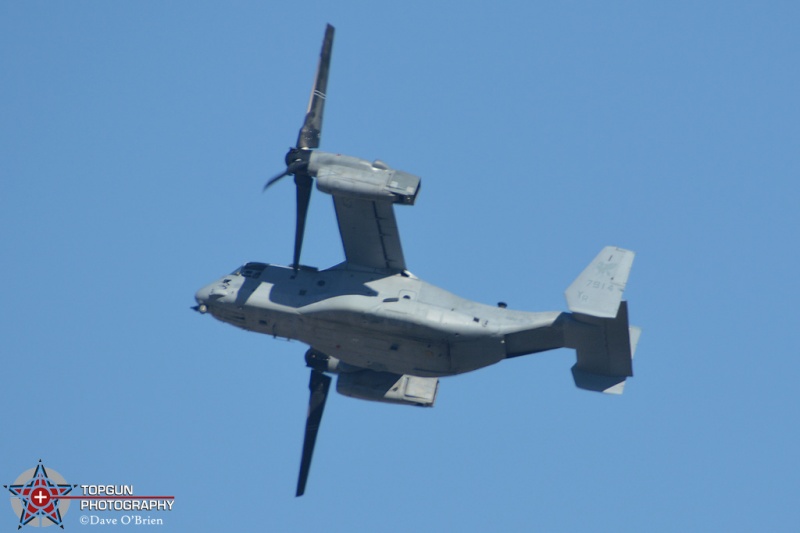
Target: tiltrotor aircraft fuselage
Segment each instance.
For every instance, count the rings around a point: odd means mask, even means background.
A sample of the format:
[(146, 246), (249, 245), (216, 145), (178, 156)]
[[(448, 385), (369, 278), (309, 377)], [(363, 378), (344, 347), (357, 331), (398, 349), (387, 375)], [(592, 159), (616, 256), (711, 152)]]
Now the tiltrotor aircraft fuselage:
[[(487, 305), (464, 299), (421, 280), (407, 270), (393, 210), (394, 204), (413, 205), (419, 192), (420, 178), (382, 163), (314, 150), (319, 144), (334, 29), (328, 25), (309, 108), (296, 145), (286, 156), (286, 170), (268, 182), (267, 186), (293, 174), (297, 193), (297, 227), (293, 265), (287, 266), (250, 262), (196, 292), (196, 310), (246, 330), (301, 341), (309, 346), (304, 359), (311, 370), (311, 393), (297, 495), (303, 495), (316, 438), (331, 379), (327, 374), (337, 374), (336, 391), (347, 396), (374, 401), (433, 407), (440, 378), (471, 371), (514, 357), (564, 347), (576, 349), (577, 361), (572, 370), (576, 385), (584, 389), (621, 394), (626, 378), (632, 375), (632, 358), (640, 331), (628, 324), (627, 303), (621, 300), (635, 254), (616, 247), (605, 247), (565, 292), (570, 312), (529, 312), (507, 309), (505, 304)], [(324, 270), (302, 266), (299, 260), (311, 187), (314, 180), (319, 191), (332, 195), (346, 259), (343, 263)]]

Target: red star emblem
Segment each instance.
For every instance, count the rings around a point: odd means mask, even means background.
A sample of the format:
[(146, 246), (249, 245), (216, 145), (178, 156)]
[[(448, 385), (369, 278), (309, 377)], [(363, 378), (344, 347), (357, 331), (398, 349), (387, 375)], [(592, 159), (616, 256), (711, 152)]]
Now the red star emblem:
[(25, 483), (6, 486), (10, 492), (21, 500), (22, 508), (18, 530), (38, 517), (45, 518), (54, 524), (59, 526), (63, 529), (62, 519), (59, 507), (59, 498), (69, 493), (76, 486), (67, 484), (58, 484), (49, 479), (47, 472), (40, 460), (31, 479)]

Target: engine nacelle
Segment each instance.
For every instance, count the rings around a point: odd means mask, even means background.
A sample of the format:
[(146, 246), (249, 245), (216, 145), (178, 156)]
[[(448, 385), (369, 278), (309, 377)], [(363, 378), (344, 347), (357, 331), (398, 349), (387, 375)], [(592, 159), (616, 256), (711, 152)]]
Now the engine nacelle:
[(420, 177), (405, 172), (389, 168), (385, 163), (378, 161), (371, 162), (350, 156), (314, 151), (310, 156), (308, 167), (309, 173), (316, 177), (317, 187), (320, 191), (336, 196), (350, 196), (375, 200), (381, 200), (404, 204), (413, 205), (420, 187)]
[(336, 387), (337, 392), (346, 396), (370, 401), (432, 407), (434, 404), (438, 387), (438, 378), (427, 378), (366, 370), (356, 372), (339, 374)]
[(360, 371), (361, 369), (352, 365), (342, 362), (338, 358), (332, 357), (311, 348), (305, 354), (306, 365), (311, 368), (322, 372), (339, 373), (343, 373)]

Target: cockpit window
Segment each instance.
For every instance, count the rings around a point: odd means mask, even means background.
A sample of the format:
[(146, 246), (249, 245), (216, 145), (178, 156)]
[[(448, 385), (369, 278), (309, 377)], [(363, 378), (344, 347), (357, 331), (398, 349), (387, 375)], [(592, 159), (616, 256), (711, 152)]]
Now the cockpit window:
[(253, 262), (249, 262), (239, 269), (239, 273), (245, 277), (252, 278), (259, 278), (264, 269), (269, 265), (263, 263)]

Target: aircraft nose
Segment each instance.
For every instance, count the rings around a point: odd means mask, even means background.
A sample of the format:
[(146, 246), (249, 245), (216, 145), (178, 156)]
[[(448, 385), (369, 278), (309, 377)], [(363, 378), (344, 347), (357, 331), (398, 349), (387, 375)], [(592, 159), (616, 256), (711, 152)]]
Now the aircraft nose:
[(209, 285), (198, 290), (195, 295), (195, 299), (198, 305), (192, 308), (193, 309), (201, 313), (205, 313), (208, 309), (207, 304), (210, 299), (210, 295), (213, 287)]

